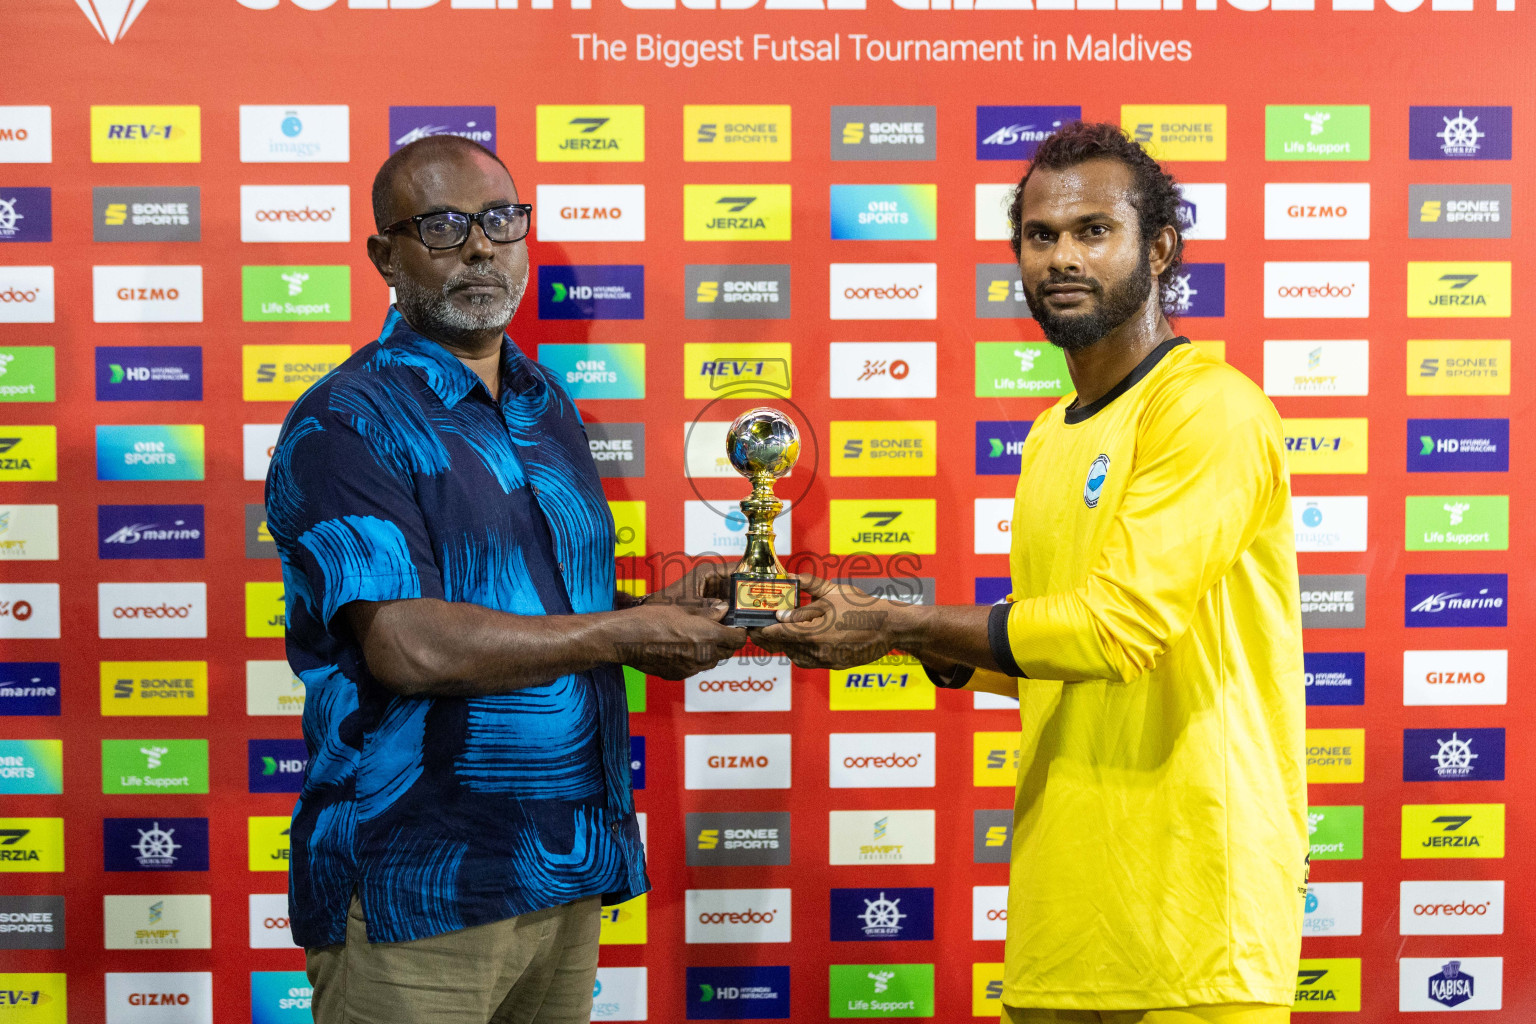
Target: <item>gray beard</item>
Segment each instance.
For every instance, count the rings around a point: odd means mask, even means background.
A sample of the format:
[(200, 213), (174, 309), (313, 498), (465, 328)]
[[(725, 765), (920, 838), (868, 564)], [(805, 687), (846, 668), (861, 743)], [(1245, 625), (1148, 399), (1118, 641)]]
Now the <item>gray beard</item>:
[[(396, 278), (396, 304), (409, 323), (420, 332), (437, 340), (456, 340), (493, 330), (504, 331), (515, 313), (526, 288), (528, 273), (526, 268), (521, 281), (514, 283), (510, 277), (489, 263), (479, 263), (453, 277), (439, 290), (429, 289), (402, 275)], [(484, 296), (474, 298), (470, 309), (461, 308), (449, 299), (452, 289), (469, 281), (499, 282), (505, 290), (500, 300)]]

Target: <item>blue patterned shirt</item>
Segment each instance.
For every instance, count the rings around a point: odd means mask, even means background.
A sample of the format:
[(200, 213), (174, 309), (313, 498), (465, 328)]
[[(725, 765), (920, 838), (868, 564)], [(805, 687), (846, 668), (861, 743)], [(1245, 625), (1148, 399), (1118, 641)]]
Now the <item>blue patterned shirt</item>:
[(381, 334), (303, 395), (286, 417), (267, 477), (268, 524), (279, 551), (285, 584), (288, 662), (307, 688), (303, 727), (309, 758), (291, 829), (290, 913), (295, 942), (310, 948), (344, 942), (349, 897), (358, 892), (372, 942), (417, 939), (601, 894), (605, 903), (622, 902), (649, 889), (630, 784), (627, 706), (620, 666), (609, 664), (499, 696), (408, 700), (374, 681), (340, 610), (350, 602), (438, 597), (526, 616), (611, 611), (615, 591), (614, 526), (575, 406), (554, 375), (503, 338), (499, 402), (476, 375), (442, 346), (418, 334), (392, 308)]

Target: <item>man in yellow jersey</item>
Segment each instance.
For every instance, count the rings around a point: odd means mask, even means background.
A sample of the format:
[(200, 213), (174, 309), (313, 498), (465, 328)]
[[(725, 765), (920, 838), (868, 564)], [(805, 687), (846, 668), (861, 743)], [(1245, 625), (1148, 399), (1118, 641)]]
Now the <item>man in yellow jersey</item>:
[(1024, 445), (1012, 523), (1010, 599), (994, 607), (900, 606), (810, 576), (802, 579), (815, 601), (752, 635), (806, 668), (865, 664), (894, 647), (920, 657), (937, 683), (1018, 696), (1022, 722), (1003, 993), (1005, 1024), (1275, 1024), (1289, 1019), (1298, 963), (1307, 869), (1301, 621), (1290, 495), (1280, 418), (1260, 389), (1232, 367), (1198, 352), (1170, 327), (1163, 304), (1182, 251), (1176, 182), (1114, 125), (1078, 123), (1044, 140), (1011, 205), (1012, 241), (1035, 320), (1064, 353), (1076, 390), (1036, 419)]

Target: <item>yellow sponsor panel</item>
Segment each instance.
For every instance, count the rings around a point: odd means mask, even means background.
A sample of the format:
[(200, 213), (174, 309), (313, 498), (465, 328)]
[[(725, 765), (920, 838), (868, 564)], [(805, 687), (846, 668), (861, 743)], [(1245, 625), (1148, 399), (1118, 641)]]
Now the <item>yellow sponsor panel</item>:
[(785, 105), (684, 105), (684, 161), (689, 162), (782, 162), (791, 160), (791, 106)]
[(1469, 318), (1510, 317), (1512, 301), (1511, 262), (1432, 261), (1407, 263), (1407, 314), (1410, 318), (1437, 317)]
[(642, 162), (645, 158), (645, 119), (643, 105), (538, 105), (536, 109), (536, 159), (541, 162)]
[(0, 872), (64, 872), (64, 839), (62, 818), (0, 818)]
[(758, 241), (791, 240), (791, 186), (787, 184), (736, 184), (720, 185), (695, 184), (684, 186), (684, 239), (691, 241)]
[(647, 583), (644, 579), (620, 577), (616, 581), (616, 590), (637, 598), (644, 597), (647, 592)]
[(972, 976), (972, 1017), (984, 1017), (998, 1019), (1001, 1015), (1004, 966), (1000, 961), (995, 963), (973, 963)]
[(936, 553), (936, 508), (934, 499), (832, 499), (829, 512), (830, 552), (834, 554), (852, 554), (856, 553), (889, 554), (901, 553), (932, 554)]
[(288, 872), (290, 860), (290, 836), (291, 818), (287, 816), (249, 816), (248, 821), (248, 851), (249, 871)]
[(1364, 418), (1293, 418), (1283, 420), (1282, 425), (1289, 467), (1292, 474), (1365, 474), (1368, 470), (1368, 420)]
[(635, 556), (642, 557), (646, 554), (646, 503), (642, 501), (610, 501), (609, 506), (615, 522), (616, 544), (615, 557)]
[(206, 716), (208, 712), (208, 669), (205, 661), (105, 661), (100, 663), (100, 707), (102, 716)]
[(835, 476), (934, 476), (937, 470), (936, 421), (832, 421), (830, 475)]
[(973, 763), (974, 785), (978, 787), (1012, 787), (1016, 786), (1021, 746), (1021, 734), (1017, 731), (1002, 732), (976, 732), (973, 737)]
[(57, 481), (57, 438), (56, 427), (52, 425), (0, 425), (0, 482)]
[(1292, 1008), (1293, 1012), (1359, 1012), (1361, 1004), (1361, 961), (1357, 958), (1321, 958), (1299, 960), (1295, 1000)]
[(1505, 842), (1505, 804), (1456, 804), (1404, 805), (1402, 809), (1401, 854), (1402, 859), (1503, 858)]
[(1407, 345), (1407, 395), (1509, 395), (1511, 391), (1511, 340), (1408, 340)]
[(285, 636), (285, 618), (284, 585), (280, 582), (247, 582), (245, 586), (245, 620), (247, 637), (274, 637), (281, 638)]
[(1198, 340), (1192, 342), (1196, 350), (1214, 359), (1225, 362), (1225, 340)]
[(200, 138), (200, 107), (193, 106), (91, 106), (91, 158), (93, 163), (196, 163), (201, 161)]
[(0, 1008), (4, 1009), (4, 1020), (10, 1024), (67, 1024), (66, 974), (60, 973), (0, 973)]
[(1306, 729), (1307, 762), (1306, 767), (1306, 779), (1308, 783), (1363, 783), (1364, 773), (1364, 729)]
[(1171, 104), (1167, 105), (1122, 105), (1122, 128), (1155, 159), (1178, 161), (1222, 161), (1226, 159), (1227, 143), (1227, 107), (1220, 104), (1204, 105)]
[[(910, 655), (893, 652), (873, 663), (849, 669), (830, 671), (830, 710), (930, 710), (936, 708), (936, 691), (918, 660)], [(858, 610), (848, 614), (859, 615)]]
[(765, 397), (778, 396), (789, 397), (791, 393), (792, 365), (791, 344), (786, 342), (767, 342), (763, 343), (684, 343), (684, 398), (715, 399), (736, 390), (747, 387), (765, 389)]
[(604, 945), (633, 945), (646, 943), (648, 931), (647, 896), (643, 894), (625, 903), (601, 908), (599, 944)]
[(242, 371), (243, 397), (244, 401), (294, 401), (319, 380), (350, 356), (351, 350), (347, 345), (245, 345), (242, 351)]

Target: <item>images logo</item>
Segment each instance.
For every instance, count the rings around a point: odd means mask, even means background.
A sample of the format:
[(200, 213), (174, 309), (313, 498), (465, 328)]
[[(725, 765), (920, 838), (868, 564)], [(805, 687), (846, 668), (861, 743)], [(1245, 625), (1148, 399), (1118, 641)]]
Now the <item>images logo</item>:
[(789, 319), (791, 311), (791, 277), (789, 264), (779, 265), (686, 265), (684, 290), (685, 316), (689, 319)]
[(691, 241), (748, 241), (789, 240), (791, 236), (791, 186), (787, 184), (767, 185), (701, 185), (684, 185), (684, 239)]
[(829, 1018), (856, 1018), (934, 1017), (934, 964), (870, 964), (842, 965), (829, 965)]
[(47, 106), (0, 106), (0, 163), (50, 163), (52, 159), (51, 138), (51, 108)]
[(93, 240), (97, 242), (169, 241), (199, 241), (201, 237), (200, 224), (200, 188), (193, 187), (93, 187), (92, 192), (92, 210)]
[(1367, 551), (1368, 498), (1363, 496), (1299, 497), (1293, 496), (1291, 500), (1297, 550), (1308, 552), (1335, 551)]
[(1062, 396), (1073, 391), (1063, 351), (1045, 342), (977, 342), (976, 347), (976, 397), (1005, 397)]
[(1404, 731), (1403, 774), (1404, 781), (1458, 781), (1503, 780), (1505, 776), (1504, 766), (1505, 734), (1502, 728), (1453, 729), (1448, 736), (1444, 730), (1430, 729), (1409, 729)]
[(685, 895), (685, 943), (786, 943), (791, 941), (791, 890), (787, 888), (773, 889), (687, 889)]
[(730, 106), (706, 105), (684, 105), (684, 162), (781, 162), (791, 160), (791, 107), (786, 105)]
[(539, 104), (536, 109), (536, 159), (541, 162), (642, 162), (645, 158), (645, 121), (643, 105), (622, 105), (592, 106)]
[(1470, 495), (1466, 496), (1410, 496), (1406, 497), (1405, 550), (1507, 550), (1509, 542), (1509, 497), (1500, 495)]
[(1227, 145), (1227, 109), (1225, 105), (1122, 105), (1121, 125), (1128, 134), (1157, 160), (1192, 161), (1225, 161)]
[[(722, 515), (719, 507), (703, 501), (686, 501), (684, 507), (685, 553), (692, 555), (709, 554), (731, 556), (741, 555), (746, 551), (747, 523), (745, 517), (739, 510), (734, 508)], [(786, 506), (775, 521), (774, 550), (782, 557), (791, 553), (792, 523), (792, 509), (786, 500)], [(700, 443), (696, 435), (694, 444)]]
[(0, 639), (60, 639), (60, 624), (59, 585), (51, 583), (28, 584), (22, 583), (0, 583)]
[(1265, 340), (1264, 345), (1264, 388), (1266, 394), (1274, 396), (1321, 396), (1367, 395), (1369, 386), (1369, 342), (1364, 340), (1319, 341), (1281, 341)]
[(451, 135), (465, 138), (478, 143), (494, 152), (496, 148), (496, 123), (494, 106), (391, 106), (389, 114), (390, 148), (391, 153), (419, 139), (437, 135)]
[(1365, 678), (1365, 657), (1363, 652), (1306, 652), (1304, 656), (1304, 679), (1306, 690), (1306, 702), (1308, 706), (1363, 706)]
[(1368, 419), (1362, 418), (1325, 419), (1292, 418), (1283, 421), (1284, 440), (1290, 469), (1293, 474), (1311, 473), (1328, 474), (1365, 474), (1368, 470)]
[(0, 188), (0, 242), (46, 242), (52, 240), (51, 189), (44, 187)]
[(1408, 442), (1407, 468), (1409, 472), (1507, 472), (1509, 467), (1509, 421), (1505, 419), (1409, 419), (1407, 425)]
[(977, 264), (975, 270), (975, 315), (979, 318), (993, 318), (1024, 319), (1030, 316), (1028, 301), (1016, 264)]
[(1505, 882), (1501, 881), (1404, 881), (1400, 885), (1400, 935), (1497, 935), (1504, 933)]
[(1363, 318), (1369, 316), (1370, 266), (1368, 262), (1280, 262), (1266, 261), (1264, 265), (1264, 317), (1269, 318)]
[(1507, 262), (1409, 262), (1407, 282), (1407, 316), (1416, 318), (1435, 317), (1477, 318), (1510, 316), (1512, 299), (1511, 263)]
[(294, 401), (351, 355), (348, 345), (244, 345), (242, 349), (242, 388), (244, 401)]
[(536, 189), (535, 212), (537, 238), (542, 241), (645, 241), (645, 186), (640, 184), (566, 185), (539, 184)]
[(345, 185), (242, 185), (240, 189), (241, 205), (241, 241), (252, 243), (295, 242), (350, 242), (350, 187)]
[(174, 425), (96, 426), (97, 478), (101, 480), (204, 480), (204, 426), (197, 425)]
[(830, 156), (833, 161), (876, 160), (917, 160), (932, 161), (936, 159), (936, 106), (841, 106), (835, 105), (831, 107)]
[(1365, 615), (1366, 578), (1364, 574), (1339, 574), (1307, 575), (1300, 576), (1302, 624), (1304, 628), (1365, 628)]
[(937, 225), (936, 220), (937, 187), (931, 184), (906, 185), (830, 185), (831, 237), (835, 240), (931, 240), (936, 238)]
[(202, 505), (100, 505), (98, 509), (98, 554), (101, 559), (200, 559), (204, 557), (204, 510)]
[(758, 395), (765, 388), (777, 396), (787, 397), (791, 394), (792, 346), (787, 342), (764, 342), (760, 343), (684, 343), (684, 398), (715, 398), (743, 388), (749, 388)]
[(933, 554), (936, 549), (936, 508), (934, 499), (833, 499), (830, 504), (830, 551), (835, 554), (851, 554), (856, 552)]
[(59, 556), (58, 505), (12, 505), (0, 504), (0, 561), (57, 561)]
[(1507, 702), (1508, 674), (1508, 652), (1504, 650), (1445, 650), (1441, 651), (1405, 651), (1403, 656), (1404, 706), (1465, 706), (1502, 705)]
[(1357, 958), (1333, 958), (1329, 959), (1302, 959), (1299, 963), (1293, 1012), (1359, 1012), (1361, 999), (1361, 961)]
[(832, 420), (830, 444), (832, 455), (829, 472), (833, 476), (932, 476), (936, 473), (936, 421), (861, 421)]
[(1368, 239), (1370, 235), (1370, 183), (1266, 183), (1264, 195), (1265, 240), (1329, 240)]
[(930, 398), (936, 395), (936, 342), (833, 342), (830, 346), (829, 389), (831, 398)]
[(685, 789), (790, 789), (791, 772), (790, 736), (786, 734), (685, 735)]
[(92, 267), (94, 319), (98, 323), (199, 323), (203, 321), (203, 275), (201, 266), (99, 266)]
[(686, 1016), (690, 1020), (789, 1019), (790, 968), (786, 966), (691, 967), (686, 968), (687, 1005)]
[(608, 398), (645, 398), (645, 345), (631, 343), (609, 344), (557, 344), (541, 343), (538, 350), (538, 360), (557, 375), (572, 398), (578, 400)]
[(976, 159), (981, 160), (1027, 161), (1032, 158), (1041, 142), (1065, 124), (1081, 119), (1081, 106), (977, 106), (976, 111)]
[(261, 266), (249, 265), (241, 267), (242, 289), (242, 321), (249, 322), (339, 322), (350, 320), (350, 266)]
[(0, 323), (53, 323), (55, 314), (54, 268), (49, 266), (0, 266)]
[(880, 889), (835, 888), (830, 891), (830, 932), (832, 941), (930, 940), (933, 936), (934, 892), (932, 888), (887, 888)]
[(538, 318), (547, 320), (644, 319), (644, 267), (640, 265), (600, 265), (568, 266), (544, 264), (538, 267)]
[(1511, 238), (1511, 220), (1512, 189), (1510, 185), (1480, 185), (1426, 184), (1410, 185), (1408, 221), (1410, 238)]
[(39, 662), (0, 662), (0, 716), (59, 716), (61, 709), (59, 664)]
[(240, 105), (240, 158), (242, 163), (346, 163), (350, 160), (349, 108), (345, 105), (272, 106)]
[(206, 716), (208, 704), (208, 663), (201, 661), (167, 662), (123, 662), (105, 661), (100, 663), (100, 707), (102, 716)]
[(200, 134), (200, 108), (196, 106), (92, 106), (90, 111), (91, 129), (91, 158), (93, 163), (196, 163), (201, 161)]
[(1512, 108), (1508, 106), (1409, 106), (1409, 158), (1413, 160), (1510, 160), (1512, 152)]
[(1370, 157), (1370, 107), (1365, 105), (1328, 106), (1268, 105), (1265, 109), (1265, 159), (1269, 161), (1367, 161)]
[(1449, 858), (1503, 858), (1505, 842), (1505, 804), (1462, 804), (1406, 805), (1402, 807), (1401, 855), (1402, 859)]
[(209, 867), (209, 834), (207, 818), (106, 818), (104, 822), (104, 871), (207, 871)]
[(96, 401), (199, 401), (203, 398), (202, 377), (202, 348), (195, 346), (150, 346), (112, 347), (98, 346), (95, 353)]
[(155, 740), (102, 740), (102, 774), (104, 794), (176, 793), (206, 794), (208, 790), (208, 741), (204, 739), (159, 739)]

